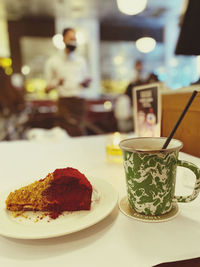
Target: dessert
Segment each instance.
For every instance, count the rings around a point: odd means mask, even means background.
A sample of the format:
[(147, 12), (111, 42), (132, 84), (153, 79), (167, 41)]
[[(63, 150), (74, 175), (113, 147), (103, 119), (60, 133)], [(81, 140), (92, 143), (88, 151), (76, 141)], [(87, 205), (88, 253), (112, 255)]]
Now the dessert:
[(41, 211), (48, 212), (49, 216), (54, 219), (56, 218), (64, 211), (90, 210), (91, 206), (92, 186), (84, 174), (81, 173), (76, 169), (68, 167), (63, 169), (56, 169), (54, 172), (47, 175), (46, 178), (36, 181), (29, 185), (23, 187), (14, 191), (9, 194), (6, 200), (6, 207), (8, 210), (16, 212), (21, 211)]

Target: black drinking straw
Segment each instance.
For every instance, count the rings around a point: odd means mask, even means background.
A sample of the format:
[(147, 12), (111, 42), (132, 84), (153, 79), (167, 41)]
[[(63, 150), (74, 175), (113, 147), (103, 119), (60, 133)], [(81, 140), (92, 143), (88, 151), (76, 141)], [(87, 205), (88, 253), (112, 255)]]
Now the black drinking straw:
[(183, 118), (192, 102), (195, 97), (197, 93), (197, 91), (195, 90), (190, 98), (182, 113), (174, 127), (171, 132), (164, 144), (162, 148), (162, 149), (166, 149), (171, 140), (177, 129)]

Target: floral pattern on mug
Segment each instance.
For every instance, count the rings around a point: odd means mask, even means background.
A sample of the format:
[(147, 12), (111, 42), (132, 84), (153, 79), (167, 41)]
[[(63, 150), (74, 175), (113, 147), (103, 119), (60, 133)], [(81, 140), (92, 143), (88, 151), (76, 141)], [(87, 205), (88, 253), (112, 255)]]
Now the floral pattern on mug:
[(160, 215), (170, 211), (172, 207), (172, 203), (174, 196), (175, 187), (176, 171), (178, 155), (178, 151), (173, 151), (166, 153), (162, 153), (160, 152), (155, 154), (149, 153), (142, 153), (123, 151), (124, 161), (124, 165), (126, 176), (126, 180), (128, 196), (128, 199), (131, 207), (138, 212), (147, 215)]

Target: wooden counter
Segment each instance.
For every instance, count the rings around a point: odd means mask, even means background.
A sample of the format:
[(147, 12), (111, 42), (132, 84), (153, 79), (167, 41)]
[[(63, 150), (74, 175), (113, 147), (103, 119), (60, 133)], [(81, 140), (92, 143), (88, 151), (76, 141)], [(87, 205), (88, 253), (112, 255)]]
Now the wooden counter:
[[(199, 91), (194, 100), (178, 128), (174, 136), (174, 138), (178, 139), (182, 141), (184, 145), (181, 151), (182, 151), (195, 156), (200, 157), (200, 93)], [(180, 115), (189, 99), (193, 91), (189, 92), (182, 92), (162, 94), (162, 115), (161, 136), (168, 136), (175, 124)]]

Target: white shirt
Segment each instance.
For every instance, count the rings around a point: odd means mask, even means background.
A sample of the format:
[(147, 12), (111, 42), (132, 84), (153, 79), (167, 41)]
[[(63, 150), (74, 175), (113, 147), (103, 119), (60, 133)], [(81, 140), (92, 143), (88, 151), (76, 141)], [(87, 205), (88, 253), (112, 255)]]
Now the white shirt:
[[(58, 88), (58, 92), (60, 97), (67, 97), (76, 96), (80, 95), (81, 87), (80, 83), (82, 83), (86, 78), (87, 80), (89, 76), (88, 74), (87, 65), (84, 59), (76, 54), (74, 52), (69, 54), (65, 53), (65, 51), (61, 51), (63, 52), (59, 52), (47, 60), (47, 62), (45, 68), (45, 73), (48, 86), (49, 85), (53, 87)], [(63, 84), (59, 86), (58, 85), (58, 84), (61, 79), (63, 80)]]

